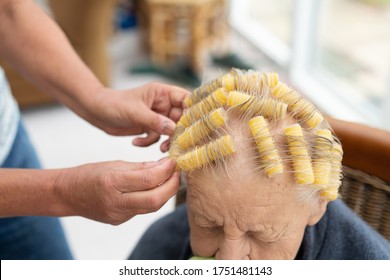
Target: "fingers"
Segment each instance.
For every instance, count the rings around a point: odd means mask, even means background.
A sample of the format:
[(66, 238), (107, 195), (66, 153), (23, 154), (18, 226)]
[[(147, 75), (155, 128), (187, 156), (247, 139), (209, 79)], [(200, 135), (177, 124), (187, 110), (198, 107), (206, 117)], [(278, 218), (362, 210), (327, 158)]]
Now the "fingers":
[[(158, 161), (144, 162), (140, 162), (132, 163), (130, 167), (131, 170), (135, 170), (151, 168), (158, 165), (163, 163), (164, 162), (169, 159), (169, 157), (165, 157), (163, 158), (162, 158)], [(126, 166), (127, 170), (129, 170), (128, 166), (127, 168)]]
[(136, 109), (137, 113), (135, 117), (139, 123), (144, 129), (144, 131), (153, 131), (153, 133), (149, 133), (147, 137), (143, 138), (136, 138), (133, 143), (134, 145), (143, 147), (148, 146), (158, 141), (160, 137), (156, 134), (173, 136), (176, 126), (176, 122), (180, 119), (183, 110), (182, 107), (184, 99), (189, 95), (188, 91), (178, 87), (159, 84), (155, 84), (148, 88), (150, 89), (147, 93), (151, 92), (154, 94), (149, 94), (153, 100), (152, 110), (145, 103)]
[(164, 153), (168, 151), (170, 147), (170, 139), (168, 139), (164, 141), (160, 146), (160, 151)]
[(168, 180), (159, 186), (155, 188), (145, 191), (136, 192), (124, 194), (123, 200), (124, 204), (128, 206), (130, 210), (134, 211), (135, 210), (137, 214), (142, 214), (147, 213), (154, 212), (161, 208), (172, 196), (176, 194), (179, 188), (179, 173), (175, 172)]
[(169, 135), (173, 135), (176, 125), (174, 121), (167, 117), (163, 115), (157, 113), (151, 110), (145, 106), (145, 108), (142, 108), (139, 112), (138, 116), (137, 116), (141, 123), (146, 129), (146, 130), (150, 130), (155, 132), (159, 134)]
[(175, 108), (175, 107), (171, 109), (169, 114), (169, 118), (175, 122), (178, 122), (183, 113), (183, 109), (181, 108)]
[(170, 87), (166, 89), (170, 91), (170, 95), (169, 93), (171, 105), (175, 107), (182, 108), (184, 99), (190, 94), (190, 92), (184, 89), (178, 87), (172, 86), (168, 86)]
[(129, 171), (124, 173), (121, 181), (123, 182), (122, 185), (116, 188), (123, 193), (128, 193), (140, 191), (149, 190), (155, 188), (159, 185), (163, 183), (171, 177), (175, 170), (176, 164), (175, 160), (170, 159), (166, 159), (168, 160), (163, 160), (158, 164), (149, 168), (134, 170)]
[(135, 146), (142, 147), (146, 147), (159, 141), (161, 135), (155, 132), (152, 131), (148, 133), (146, 137), (138, 137), (133, 140), (132, 143)]

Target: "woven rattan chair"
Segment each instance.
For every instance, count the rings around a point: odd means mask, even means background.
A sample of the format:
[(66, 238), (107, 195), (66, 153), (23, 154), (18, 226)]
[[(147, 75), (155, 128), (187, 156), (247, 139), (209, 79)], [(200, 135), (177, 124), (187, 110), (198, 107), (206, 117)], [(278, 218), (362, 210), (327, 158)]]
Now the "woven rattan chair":
[[(387, 239), (390, 240), (390, 132), (381, 130), (358, 124), (343, 121), (331, 118), (327, 118), (329, 122), (342, 143), (344, 151), (343, 166), (343, 180), (340, 192), (342, 200), (370, 225)], [(186, 200), (186, 184), (183, 178), (181, 187), (176, 197), (176, 207)]]
[(343, 172), (344, 177), (340, 192), (342, 200), (370, 225), (388, 240), (390, 240), (390, 132), (354, 123), (328, 118), (329, 122), (342, 143), (344, 152), (343, 165), (344, 165)]

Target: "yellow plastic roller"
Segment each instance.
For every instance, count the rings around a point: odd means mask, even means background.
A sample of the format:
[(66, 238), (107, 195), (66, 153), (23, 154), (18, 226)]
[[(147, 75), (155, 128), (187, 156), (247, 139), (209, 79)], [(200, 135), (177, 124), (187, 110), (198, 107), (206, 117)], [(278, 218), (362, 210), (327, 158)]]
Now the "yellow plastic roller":
[(191, 107), (185, 110), (180, 120), (184, 127), (188, 127), (199, 119), (213, 110), (225, 105), (227, 100), (227, 94), (224, 88), (219, 88), (213, 92), (213, 93)]
[(219, 108), (211, 112), (209, 115), (208, 115), (199, 120), (186, 129), (177, 139), (178, 143), (183, 149), (187, 149), (196, 145), (214, 130), (219, 127), (225, 124), (226, 114), (225, 110), (223, 108)]
[(269, 131), (267, 121), (261, 116), (257, 116), (259, 117), (252, 118), (248, 123), (252, 134), (256, 143), (260, 157), (260, 159), (264, 164), (265, 168), (264, 169), (266, 174), (270, 177), (283, 172), (283, 167), (281, 159), (273, 141), (272, 137)]
[(235, 152), (235, 146), (234, 142), (233, 137), (229, 135), (226, 135), (198, 148), (181, 156), (177, 159), (177, 163), (180, 168), (185, 171), (189, 171), (203, 167), (203, 166), (219, 159), (224, 158), (229, 155)]
[(301, 126), (299, 124), (295, 124), (285, 128), (285, 133), (287, 140), (291, 157), (294, 174), (295, 179), (298, 184), (312, 184), (314, 181), (314, 177), (310, 157), (308, 153), (306, 142), (304, 138)]
[(314, 185), (321, 188), (327, 187), (330, 181), (331, 169), (331, 159), (330, 154), (332, 147), (333, 140), (333, 136), (330, 130), (326, 129), (320, 129), (315, 132), (316, 136), (315, 141), (314, 150), (316, 154), (316, 157), (313, 161)]

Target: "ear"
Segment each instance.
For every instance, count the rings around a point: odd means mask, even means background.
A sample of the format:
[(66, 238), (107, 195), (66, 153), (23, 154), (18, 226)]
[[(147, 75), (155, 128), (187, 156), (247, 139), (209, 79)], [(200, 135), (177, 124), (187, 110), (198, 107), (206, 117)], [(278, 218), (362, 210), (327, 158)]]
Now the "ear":
[(320, 198), (317, 205), (316, 205), (312, 215), (309, 219), (307, 225), (311, 226), (316, 224), (317, 223), (318, 223), (325, 213), (327, 206), (327, 205), (329, 201), (324, 199)]

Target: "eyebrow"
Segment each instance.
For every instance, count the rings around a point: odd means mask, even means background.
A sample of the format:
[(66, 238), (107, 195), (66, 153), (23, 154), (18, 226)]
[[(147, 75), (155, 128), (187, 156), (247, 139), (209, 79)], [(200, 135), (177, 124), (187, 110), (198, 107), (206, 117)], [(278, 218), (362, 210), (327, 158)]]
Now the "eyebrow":
[(257, 235), (261, 238), (259, 239), (264, 238), (266, 242), (267, 241), (271, 242), (276, 241), (286, 236), (286, 233), (289, 232), (289, 227), (288, 225), (284, 225), (282, 229), (277, 232), (266, 233), (267, 229), (266, 231), (249, 231), (251, 232), (255, 235)]
[(197, 219), (194, 219), (196, 225), (200, 226), (201, 227), (213, 227), (218, 226), (214, 223), (206, 220)]
[(194, 212), (193, 216), (194, 222), (198, 225), (204, 227), (211, 227), (211, 226), (215, 227), (219, 226), (216, 221), (213, 221), (204, 216), (205, 215), (199, 214), (195, 214)]
[(264, 223), (246, 224), (243, 221), (246, 219), (239, 219), (235, 221), (237, 226), (242, 232), (252, 233), (260, 237), (260, 236), (265, 239), (273, 239), (277, 240), (286, 235), (286, 233), (290, 232), (291, 230), (291, 226), (290, 224), (282, 223), (278, 222), (278, 226), (276, 227), (275, 228), (275, 224), (270, 224), (270, 221), (267, 221), (267, 223)]

